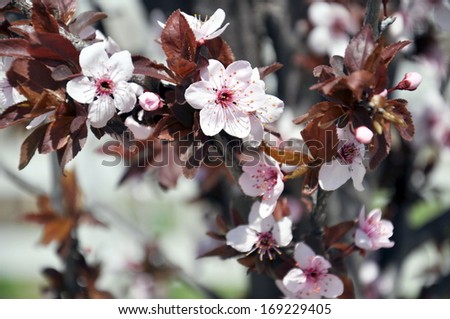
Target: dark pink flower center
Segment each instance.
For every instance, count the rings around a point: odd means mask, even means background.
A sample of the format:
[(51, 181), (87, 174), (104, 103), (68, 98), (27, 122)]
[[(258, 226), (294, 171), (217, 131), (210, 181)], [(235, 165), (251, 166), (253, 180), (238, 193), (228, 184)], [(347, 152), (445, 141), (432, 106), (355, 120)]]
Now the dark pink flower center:
[(274, 251), (279, 254), (281, 254), (281, 252), (278, 248), (279, 246), (276, 240), (273, 236), (271, 231), (266, 231), (268, 232), (264, 232), (258, 233), (258, 238), (255, 244), (255, 246), (250, 253), (256, 250), (260, 256), (260, 260), (264, 260), (263, 259), (266, 254), (268, 256), (270, 260), (273, 260), (274, 256), (273, 251)]
[(222, 88), (222, 89), (216, 91), (217, 95), (216, 100), (215, 102), (223, 107), (228, 107), (234, 100), (233, 93), (230, 89), (226, 88)]
[(96, 86), (96, 94), (99, 95), (110, 95), (113, 93), (114, 89), (114, 83), (111, 79), (107, 78), (101, 78), (97, 80), (95, 84)]
[(274, 189), (277, 184), (278, 174), (276, 169), (272, 167), (264, 166), (260, 164), (260, 168), (256, 169), (256, 173), (251, 176), (255, 182), (254, 187), (258, 189), (266, 196), (270, 197)]
[(354, 159), (359, 153), (358, 149), (354, 143), (346, 143), (348, 144), (344, 144), (339, 150), (338, 153), (341, 160), (347, 165), (352, 164)]

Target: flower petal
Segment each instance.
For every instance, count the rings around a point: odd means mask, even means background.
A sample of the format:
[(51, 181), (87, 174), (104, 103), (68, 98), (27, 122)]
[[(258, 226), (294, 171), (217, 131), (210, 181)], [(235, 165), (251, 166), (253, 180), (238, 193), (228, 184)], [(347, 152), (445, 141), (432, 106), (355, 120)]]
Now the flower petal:
[(300, 268), (305, 269), (309, 267), (313, 258), (316, 256), (315, 252), (307, 245), (305, 243), (301, 242), (295, 245), (294, 258), (298, 263), (300, 266)]
[(328, 298), (335, 298), (341, 295), (343, 295), (342, 294), (344, 290), (344, 286), (342, 280), (338, 277), (334, 275), (330, 274), (325, 274), (322, 278), (319, 283), (320, 290), (320, 294), (325, 297)]
[(232, 63), (226, 68), (224, 76), (225, 76), (226, 81), (230, 81), (227, 79), (231, 79), (231, 80), (236, 86), (236, 82), (249, 83), (253, 73), (253, 70), (250, 63), (248, 61), (240, 60), (239, 60)]
[(209, 105), (215, 108), (216, 104), (215, 102), (216, 95), (213, 91), (209, 82), (204, 81), (200, 81), (192, 84), (186, 89), (185, 94), (185, 99), (193, 108), (198, 109), (202, 109)]
[(288, 245), (292, 240), (293, 237), (292, 232), (292, 221), (289, 217), (285, 217), (278, 221), (275, 225), (275, 226), (272, 231), (272, 233), (278, 244), (278, 245), (283, 247)]
[(322, 189), (330, 191), (335, 190), (344, 184), (351, 177), (348, 165), (341, 164), (338, 160), (333, 160), (329, 162), (322, 165), (319, 171), (319, 184)]
[(116, 87), (113, 94), (115, 107), (122, 113), (126, 113), (131, 111), (134, 109), (137, 99), (137, 98), (130, 86), (128, 82), (122, 81), (117, 83), (116, 82)]
[(227, 246), (228, 245), (241, 252), (249, 252), (253, 246), (256, 242), (258, 238), (254, 230), (249, 227), (244, 225), (239, 226), (230, 230), (226, 235)]
[(111, 78), (114, 82), (125, 81), (129, 80), (132, 76), (134, 69), (132, 61), (130, 52), (126, 51), (121, 51), (113, 54), (110, 58), (106, 64)]
[(371, 250), (373, 246), (372, 242), (370, 238), (365, 232), (358, 228), (355, 233), (355, 245), (362, 249), (367, 250)]
[(243, 167), (244, 173), (239, 177), (238, 182), (241, 188), (244, 193), (245, 194), (252, 197), (259, 196), (261, 195), (261, 189), (255, 186), (257, 186), (255, 180), (251, 177), (252, 173), (252, 172), (255, 168), (248, 165), (244, 165)]
[(359, 161), (355, 158), (354, 162), (350, 165), (349, 170), (350, 168), (350, 175), (353, 181), (354, 188), (358, 191), (364, 191), (364, 188), (362, 184), (366, 171), (366, 169), (362, 162)]
[(224, 128), (225, 124), (225, 117), (223, 113), (223, 109), (214, 105), (212, 106), (209, 105), (200, 110), (200, 125), (202, 130), (205, 135), (209, 136), (213, 136), (219, 133)]
[(221, 35), (229, 25), (229, 23), (226, 23), (223, 27), (211, 33), (204, 36), (203, 38), (206, 40), (210, 40), (217, 37)]
[(303, 288), (303, 284), (306, 282), (307, 278), (303, 271), (301, 269), (297, 268), (293, 268), (285, 275), (282, 281), (284, 286), (287, 290), (291, 292), (296, 293), (302, 289)]
[(213, 86), (214, 83), (214, 87), (218, 89), (222, 88), (222, 82), (224, 77), (225, 69), (225, 68), (222, 63), (217, 60), (213, 59), (209, 59), (208, 61), (208, 65), (206, 68), (202, 68), (200, 72), (200, 76), (201, 80), (212, 83), (209, 86)]
[(114, 104), (114, 100), (109, 96), (101, 96), (89, 106), (88, 114), (88, 118), (92, 126), (96, 128), (100, 128), (106, 126), (107, 122), (115, 115), (116, 110)]
[(81, 50), (79, 58), (79, 62), (82, 69), (83, 75), (87, 76), (98, 77), (102, 76), (107, 73), (106, 63), (109, 59), (102, 42), (98, 42), (87, 47)]
[(272, 95), (266, 95), (266, 100), (264, 104), (257, 109), (255, 114), (262, 123), (271, 123), (275, 121), (280, 117), (283, 112), (284, 108), (284, 102), (278, 98)]
[(317, 255), (311, 259), (311, 267), (315, 269), (317, 271), (322, 273), (324, 272), (328, 272), (328, 269), (331, 268), (331, 265), (329, 261), (327, 260), (322, 256)]
[(247, 137), (250, 132), (250, 122), (249, 115), (245, 113), (236, 107), (234, 106), (229, 106), (223, 109), (223, 114), (225, 118), (224, 130), (229, 134), (236, 137), (241, 138)]
[(220, 28), (220, 27), (223, 23), (225, 19), (226, 15), (223, 9), (219, 8), (218, 8), (209, 19), (208, 19), (202, 24), (200, 29), (204, 35), (209, 35)]
[(93, 101), (96, 94), (96, 90), (95, 83), (90, 81), (88, 77), (82, 76), (73, 79), (68, 82), (66, 86), (67, 93), (75, 100), (81, 103), (90, 103)]

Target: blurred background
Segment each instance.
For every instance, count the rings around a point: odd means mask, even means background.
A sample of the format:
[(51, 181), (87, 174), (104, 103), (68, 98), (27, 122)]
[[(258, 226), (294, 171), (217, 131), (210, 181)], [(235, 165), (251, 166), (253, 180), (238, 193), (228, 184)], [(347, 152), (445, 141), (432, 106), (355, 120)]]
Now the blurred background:
[[(450, 7), (447, 1), (401, 1), (388, 1), (388, 15), (396, 18), (384, 33), (388, 43), (405, 39), (414, 40), (390, 65), (392, 87), (400, 81), (406, 72), (415, 71), (422, 74), (423, 82), (417, 91), (396, 95), (408, 100), (416, 128), (414, 143), (408, 144), (394, 136), (391, 154), (377, 170), (367, 174), (365, 180), (366, 191), (358, 194), (349, 184), (331, 195), (327, 210), (329, 223), (356, 218), (361, 206), (379, 207), (394, 224), (394, 247), (363, 256), (351, 256), (347, 264), (358, 298), (450, 298), (450, 119), (449, 55), (450, 49)], [(180, 178), (173, 189), (163, 190), (155, 180), (154, 171), (118, 186), (125, 169), (122, 164), (113, 167), (104, 165), (106, 155), (98, 150), (107, 139), (99, 141), (90, 135), (83, 151), (67, 167), (75, 171), (83, 197), (83, 205), (103, 224), (84, 223), (77, 229), (82, 252), (89, 263), (102, 265), (96, 285), (119, 298), (267, 298), (276, 298), (282, 295), (272, 283), (256, 275), (246, 275), (246, 269), (233, 259), (221, 260), (216, 257), (196, 258), (216, 244), (204, 234), (212, 227), (214, 214), (222, 210), (229, 210), (230, 200), (240, 196), (240, 189), (221, 176), (206, 190), (201, 171), (195, 179)], [(233, 0), (200, 1), (79, 0), (78, 12), (93, 10), (106, 12), (109, 16), (98, 27), (117, 42), (122, 48), (164, 63), (164, 56), (157, 42), (161, 29), (156, 21), (165, 21), (172, 11), (179, 8), (186, 13), (210, 17), (218, 7), (224, 9), (229, 26), (222, 36), (230, 45), (236, 58), (250, 61), (253, 66), (265, 66), (277, 61), (285, 66), (266, 80), (268, 91), (285, 101), (286, 111), (276, 125), (284, 138), (300, 139), (300, 127), (292, 125), (293, 118), (304, 113), (322, 97), (308, 88), (315, 83), (311, 70), (317, 65), (327, 63), (330, 55), (344, 53), (345, 44), (359, 29), (363, 21), (365, 1)], [(55, 254), (56, 246), (39, 244), (43, 227), (23, 220), (24, 214), (36, 211), (36, 195), (52, 192), (55, 182), (54, 157), (37, 154), (25, 169), (18, 171), (20, 144), (28, 134), (26, 128), (14, 127), (0, 130), (0, 143), (3, 151), (0, 160), (0, 298), (40, 298), (48, 296), (41, 290), (48, 284), (42, 272), (47, 267), (59, 269), (65, 266)], [(300, 191), (298, 183), (287, 184), (285, 196), (297, 198)], [(297, 215), (302, 216), (301, 208), (295, 208)]]

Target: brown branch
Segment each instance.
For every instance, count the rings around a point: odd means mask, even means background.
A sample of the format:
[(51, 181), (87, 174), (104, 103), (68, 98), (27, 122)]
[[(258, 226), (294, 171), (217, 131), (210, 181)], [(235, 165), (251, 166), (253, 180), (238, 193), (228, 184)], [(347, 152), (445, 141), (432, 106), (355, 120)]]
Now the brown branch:
[(379, 19), (380, 12), (381, 8), (381, 0), (368, 0), (367, 3), (365, 16), (364, 21), (364, 25), (370, 25), (372, 28), (375, 38), (378, 38), (380, 34)]

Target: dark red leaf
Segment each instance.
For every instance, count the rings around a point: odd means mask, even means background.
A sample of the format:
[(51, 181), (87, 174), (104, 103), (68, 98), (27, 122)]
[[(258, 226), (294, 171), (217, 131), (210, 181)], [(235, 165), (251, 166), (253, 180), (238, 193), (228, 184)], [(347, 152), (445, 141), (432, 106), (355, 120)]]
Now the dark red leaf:
[(352, 281), (348, 276), (344, 275), (340, 275), (339, 277), (342, 281), (344, 285), (344, 290), (343, 294), (338, 297), (340, 299), (353, 299), (355, 298), (355, 294), (353, 282)]
[(381, 56), (385, 65), (389, 64), (398, 52), (405, 47), (411, 43), (413, 42), (409, 40), (404, 40), (406, 41), (400, 41), (392, 44), (384, 48), (381, 53)]
[(224, 258), (228, 258), (233, 257), (240, 254), (240, 252), (238, 252), (231, 247), (226, 245), (222, 245), (207, 252), (197, 257), (199, 258), (215, 256), (219, 256)]
[(162, 47), (168, 59), (183, 59), (187, 61), (194, 61), (196, 46), (195, 36), (186, 20), (179, 9), (171, 14), (171, 16), (167, 19), (166, 24), (161, 34), (161, 39)]
[(338, 241), (351, 230), (353, 229), (355, 225), (355, 221), (346, 221), (330, 227), (325, 227), (324, 242), (325, 249), (329, 248), (333, 244)]
[(216, 38), (209, 40), (205, 42), (205, 45), (208, 49), (210, 56), (210, 58), (218, 60), (226, 67), (233, 62), (234, 62), (235, 58), (233, 53), (231, 49), (227, 43), (221, 38), (220, 37), (216, 37)]
[(33, 3), (32, 10), (32, 14), (31, 18), (33, 26), (36, 32), (40, 33), (44, 32), (55, 33), (59, 33), (59, 27), (57, 22), (46, 5), (40, 0), (33, 0), (32, 3)]
[(407, 101), (402, 99), (398, 99), (394, 100), (387, 101), (395, 107), (391, 111), (400, 119), (402, 123), (394, 123), (394, 125), (404, 140), (411, 142), (413, 138), (415, 132), (415, 128), (413, 122), (411, 113), (407, 110)]
[(157, 79), (172, 82), (174, 81), (171, 70), (164, 65), (153, 61), (145, 57), (141, 56), (133, 56), (134, 74), (140, 74), (148, 76)]
[(336, 103), (325, 101), (324, 102), (320, 102), (312, 106), (307, 113), (298, 117), (293, 120), (293, 123), (297, 125), (305, 123), (318, 117), (320, 117), (331, 107), (336, 105)]
[[(193, 74), (194, 71), (196, 71), (197, 66), (195, 63), (185, 59), (179, 58), (170, 58), (172, 59), (167, 59), (167, 64), (170, 69), (176, 74), (178, 75), (180, 79), (183, 79)], [(179, 99), (176, 100), (179, 101)]]
[(28, 41), (27, 41), (23, 39), (16, 38), (12, 39), (1, 39), (0, 42), (0, 56), (23, 57), (30, 57), (30, 53), (28, 52), (29, 46)]
[(14, 105), (9, 107), (1, 114), (0, 115), (0, 128), (4, 128), (13, 125), (22, 121), (27, 120), (26, 115), (30, 113), (31, 107), (28, 102), (24, 102), (17, 105)]
[(302, 130), (301, 134), (304, 140), (313, 159), (318, 161), (320, 163), (331, 161), (333, 157), (336, 153), (339, 140), (337, 136), (335, 126), (326, 129), (322, 129), (319, 124), (321, 119), (317, 118), (308, 123), (304, 130)]
[(91, 25), (103, 19), (107, 18), (107, 14), (102, 12), (86, 11), (88, 12), (84, 12), (77, 16), (75, 20), (70, 24), (69, 29), (72, 33), (77, 34), (81, 34), (82, 30)]
[(12, 0), (0, 0), (0, 8), (3, 8), (7, 6)]
[(372, 140), (372, 142), (369, 146), (369, 151), (370, 157), (369, 168), (374, 169), (384, 160), (389, 153), (391, 148), (390, 129), (390, 124), (386, 124), (383, 128), (383, 134), (375, 134)]
[(19, 164), (19, 171), (26, 167), (34, 155), (36, 151), (40, 146), (44, 137), (49, 124), (44, 125), (37, 128), (26, 138), (21, 147), (20, 159)]
[(39, 152), (43, 154), (49, 153), (57, 150), (62, 148), (66, 145), (69, 138), (71, 121), (74, 118), (70, 117), (58, 117), (55, 121), (50, 124), (39, 148)]
[(78, 1), (76, 0), (42, 0), (42, 1), (47, 7), (57, 11), (59, 18), (62, 22), (67, 25), (71, 20), (76, 11)]
[(365, 26), (353, 37), (346, 49), (344, 57), (345, 64), (349, 72), (357, 71), (363, 69), (367, 59), (375, 49), (375, 43), (372, 30), (370, 26)]
[(166, 116), (161, 119), (158, 123), (154, 130), (153, 135), (162, 140), (171, 141), (175, 140), (175, 138), (180, 138), (181, 136), (185, 136), (191, 131), (183, 125), (175, 118), (170, 116)]

